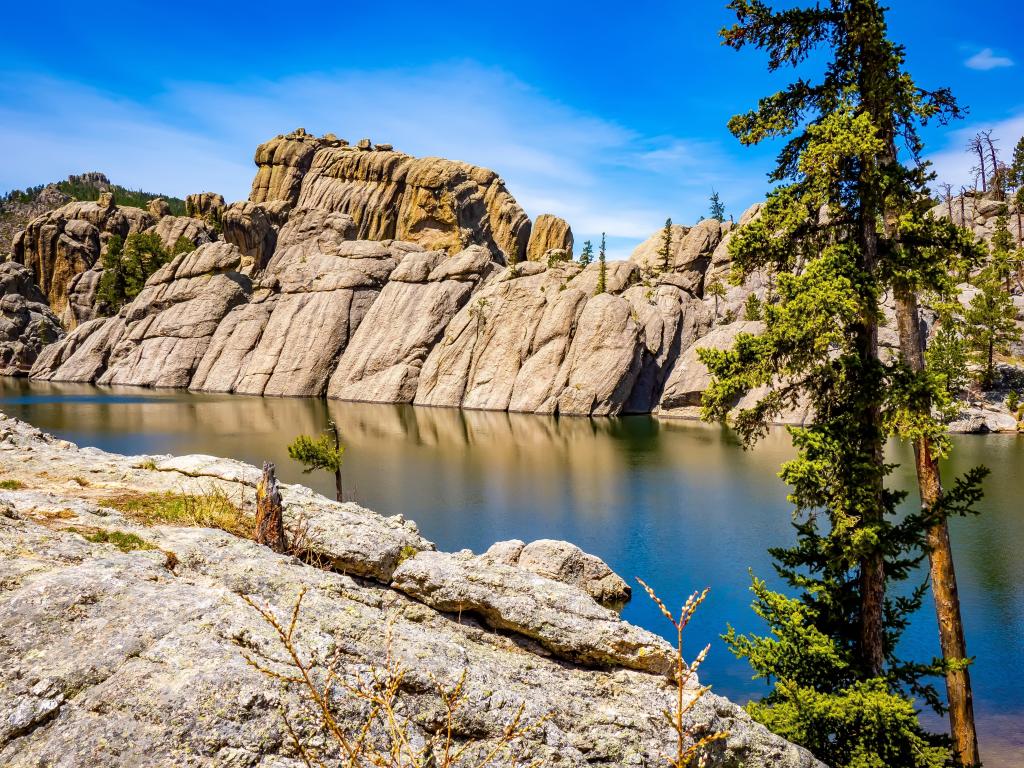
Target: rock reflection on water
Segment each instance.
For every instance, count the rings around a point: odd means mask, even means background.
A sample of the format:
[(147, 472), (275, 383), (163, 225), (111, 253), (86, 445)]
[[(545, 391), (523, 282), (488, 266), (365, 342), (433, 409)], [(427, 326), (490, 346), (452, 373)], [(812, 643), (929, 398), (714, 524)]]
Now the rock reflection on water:
[[(773, 575), (766, 548), (793, 540), (784, 486), (777, 478), (778, 466), (792, 454), (785, 431), (774, 431), (755, 451), (743, 451), (727, 430), (691, 422), (661, 421), (644, 416), (615, 419), (558, 418), (522, 414), (160, 391), (4, 380), (0, 385), (0, 409), (78, 443), (125, 453), (206, 453), (235, 457), (257, 464), (274, 460), (284, 482), (302, 482), (332, 496), (333, 480), (324, 473), (304, 476), (285, 449), (298, 433), (316, 434), (335, 419), (346, 447), (344, 474), (347, 495), (382, 514), (403, 513), (442, 548), (482, 550), (498, 539), (565, 538), (600, 556), (628, 581), (642, 575), (669, 603), (678, 605), (691, 590), (711, 585), (712, 596), (688, 631), (692, 649), (714, 640), (729, 622), (742, 631), (761, 629), (749, 609), (748, 568), (764, 578)], [(1024, 470), (1024, 441), (1014, 436), (957, 436), (952, 469), (958, 473), (980, 462), (993, 468), (980, 518), (953, 521), (953, 536), (970, 652), (977, 657), (973, 674), (986, 766), (1024, 765), (1024, 557), (1024, 519), (1020, 503)], [(740, 700), (763, 689), (720, 643), (715, 643), (703, 675), (720, 692)], [(938, 653), (932, 608), (927, 604), (904, 639), (906, 655), (925, 660)], [(666, 630), (657, 611), (640, 594), (625, 608), (624, 618), (659, 632)], [(894, 445), (891, 458), (901, 464), (895, 481), (913, 488), (911, 453)]]

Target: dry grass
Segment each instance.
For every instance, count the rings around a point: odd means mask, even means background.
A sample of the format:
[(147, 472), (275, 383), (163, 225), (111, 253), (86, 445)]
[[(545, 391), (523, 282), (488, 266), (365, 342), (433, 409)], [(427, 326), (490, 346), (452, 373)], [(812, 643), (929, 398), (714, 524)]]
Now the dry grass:
[[(281, 710), (294, 749), (307, 766), (342, 766), (352, 768), (496, 768), (516, 766), (520, 768), (541, 768), (541, 761), (525, 761), (514, 755), (525, 736), (543, 727), (549, 715), (530, 723), (524, 722), (525, 703), (521, 705), (499, 736), (486, 742), (473, 739), (459, 741), (455, 735), (458, 714), (467, 707), (465, 671), (453, 686), (445, 686), (431, 675), (435, 694), (441, 707), (441, 724), (419, 747), (412, 726), (401, 698), (407, 670), (393, 653), (390, 625), (384, 642), (386, 657), (383, 666), (361, 675), (344, 673), (339, 654), (324, 666), (297, 648), (295, 633), (305, 589), (301, 591), (286, 624), (279, 621), (270, 610), (242, 597), (275, 632), (281, 657), (250, 650), (242, 651), (247, 662), (262, 674), (299, 692), (300, 711)], [(359, 705), (364, 715), (351, 726), (344, 722), (339, 710), (339, 691), (343, 700)], [(314, 723), (313, 736), (303, 735), (300, 723)]]
[(677, 688), (676, 706), (674, 711), (667, 709), (663, 712), (676, 737), (676, 755), (666, 757), (667, 763), (674, 768), (688, 768), (700, 755), (707, 745), (727, 737), (729, 732), (717, 732), (696, 738), (684, 724), (684, 717), (709, 690), (710, 686), (698, 687), (692, 697), (686, 700), (686, 687), (689, 681), (695, 677), (700, 666), (710, 649), (710, 645), (706, 646), (691, 663), (687, 664), (683, 657), (682, 647), (684, 630), (700, 605), (706, 598), (709, 590), (692, 594), (681, 609), (678, 618), (672, 614), (650, 586), (638, 578), (638, 582), (658, 607), (663, 615), (677, 629), (676, 664), (674, 675)]
[[(453, 686), (445, 686), (430, 675), (442, 715), (440, 724), (427, 739), (416, 739), (402, 698), (403, 682), (409, 672), (393, 654), (391, 626), (387, 630), (384, 646), (386, 653), (384, 664), (364, 674), (344, 672), (339, 654), (324, 664), (299, 649), (295, 637), (305, 588), (300, 593), (286, 622), (281, 622), (269, 608), (256, 604), (249, 596), (241, 596), (273, 631), (277, 641), (276, 654), (245, 647), (242, 652), (248, 664), (264, 675), (298, 693), (299, 707), (281, 710), (286, 730), (296, 752), (306, 766), (360, 768), (537, 768), (543, 763), (522, 757), (522, 739), (541, 728), (551, 713), (530, 724), (524, 721), (525, 704), (521, 705), (501, 734), (488, 742), (455, 739), (457, 716), (467, 706), (465, 670)], [(702, 766), (706, 746), (728, 736), (727, 731), (697, 735), (684, 724), (684, 718), (711, 686), (688, 688), (711, 646), (707, 646), (689, 665), (682, 658), (683, 631), (709, 591), (692, 594), (675, 618), (646, 582), (637, 580), (677, 631), (675, 679), (677, 703), (663, 712), (675, 739), (675, 755), (665, 755), (666, 764), (674, 768), (688, 768), (696, 762)], [(361, 714), (348, 723), (340, 712), (344, 703), (359, 705)]]
[(26, 486), (24, 482), (14, 479), (6, 479), (4, 480), (0, 480), (0, 489), (7, 490), (23, 490)]
[(127, 518), (144, 525), (164, 524), (194, 527), (216, 528), (244, 538), (252, 538), (255, 530), (254, 522), (227, 493), (218, 488), (210, 488), (193, 494), (178, 492), (166, 492), (126, 493), (106, 499), (103, 503), (123, 513)]

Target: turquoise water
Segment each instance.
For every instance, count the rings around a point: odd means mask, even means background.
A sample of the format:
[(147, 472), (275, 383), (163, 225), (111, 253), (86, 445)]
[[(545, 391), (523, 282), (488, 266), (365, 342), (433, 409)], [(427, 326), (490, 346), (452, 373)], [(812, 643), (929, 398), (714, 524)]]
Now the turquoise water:
[[(338, 422), (346, 448), (344, 471), (346, 495), (381, 513), (407, 515), (442, 549), (481, 551), (499, 539), (565, 538), (600, 556), (629, 581), (642, 576), (668, 603), (678, 605), (690, 591), (710, 585), (711, 596), (687, 632), (690, 649), (714, 644), (701, 678), (718, 692), (742, 702), (764, 689), (717, 639), (729, 622), (742, 631), (760, 629), (749, 607), (749, 569), (772, 581), (767, 547), (792, 542), (785, 486), (775, 477), (779, 464), (792, 454), (785, 431), (775, 431), (753, 451), (742, 451), (728, 430), (692, 422), (661, 421), (645, 416), (597, 420), (347, 403), (47, 384), (5, 380), (0, 384), (0, 409), (75, 442), (124, 453), (212, 453), (253, 462), (276, 461), (283, 481), (309, 484), (333, 496), (333, 478), (306, 474), (287, 457), (286, 446), (297, 434), (319, 432), (331, 417)], [(983, 462), (992, 468), (981, 518), (951, 522), (969, 652), (978, 658), (972, 671), (984, 761), (992, 768), (1024, 765), (1024, 438), (1001, 436), (957, 436), (949, 474)], [(927, 604), (906, 636), (904, 653), (924, 660), (938, 653), (932, 605)], [(626, 619), (664, 634), (670, 627), (641, 593), (623, 610)], [(892, 459), (903, 463), (896, 481), (914, 487), (910, 451), (893, 445)]]

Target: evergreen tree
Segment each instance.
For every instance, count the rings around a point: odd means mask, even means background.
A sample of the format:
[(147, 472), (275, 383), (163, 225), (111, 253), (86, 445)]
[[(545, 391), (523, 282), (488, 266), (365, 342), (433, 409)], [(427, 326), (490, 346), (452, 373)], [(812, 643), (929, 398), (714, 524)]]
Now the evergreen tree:
[[(783, 183), (771, 193), (759, 217), (737, 232), (728, 248), (740, 275), (768, 267), (778, 273), (778, 302), (764, 307), (765, 333), (739, 336), (733, 349), (700, 351), (714, 379), (704, 398), (706, 418), (725, 419), (742, 395), (762, 385), (772, 388), (755, 406), (741, 410), (733, 422), (747, 445), (762, 436), (771, 421), (801, 401), (815, 414), (813, 425), (790, 429), (798, 456), (782, 468), (799, 516), (795, 548), (773, 551), (781, 575), (801, 593), (799, 615), (777, 600), (761, 601), (760, 610), (775, 635), (790, 641), (732, 639), (734, 651), (775, 682), (771, 694), (751, 710), (764, 722), (794, 735), (836, 766), (941, 766), (945, 756), (921, 730), (906, 697), (915, 693), (937, 707), (941, 700), (922, 676), (945, 671), (955, 748), (964, 765), (978, 765), (966, 656), (950, 560), (944, 516), (976, 499), (982, 471), (974, 472), (943, 497), (933, 459), (944, 451), (943, 429), (931, 409), (948, 398), (940, 380), (923, 365), (923, 341), (908, 329), (919, 327), (916, 294), (921, 291), (947, 296), (954, 288), (946, 265), (972, 245), (951, 222), (931, 218), (917, 125), (926, 120), (960, 115), (948, 90), (920, 91), (903, 68), (903, 49), (888, 40), (884, 12), (875, 0), (830, 0), (814, 6), (775, 11), (760, 0), (732, 0), (738, 23), (722, 33), (726, 44), (737, 49), (750, 45), (767, 50), (770, 70), (801, 64), (821, 46), (830, 52), (821, 82), (797, 81), (730, 122), (730, 129), (745, 145), (789, 135), (771, 180)], [(941, 667), (903, 662), (894, 654), (898, 638), (924, 594), (887, 598), (888, 583), (906, 579), (934, 541), (937, 553), (931, 560), (942, 644), (945, 662)], [(922, 513), (898, 519), (895, 508), (904, 495), (886, 486), (892, 467), (883, 458), (884, 439), (894, 433), (912, 440), (918, 460)], [(898, 296), (902, 359), (881, 359), (877, 340), (882, 296), (890, 290)], [(816, 656), (793, 638), (813, 628), (820, 650)], [(911, 163), (900, 163), (896, 141), (901, 140)], [(949, 593), (955, 608), (946, 611)]]
[(1016, 213), (1017, 244), (1024, 247), (1024, 137), (1022, 137), (1015, 147), (1012, 161), (1007, 174), (1009, 189), (1013, 194), (1013, 201)]
[(727, 291), (723, 283), (719, 280), (715, 279), (705, 288), (705, 294), (714, 297), (714, 315), (717, 320), (719, 307), (719, 301), (726, 296)]
[(181, 254), (190, 252), (196, 249), (196, 244), (190, 239), (182, 235), (176, 241), (173, 246), (170, 254), (172, 258)]
[(578, 259), (578, 263), (583, 267), (589, 266), (593, 258), (593, 246), (591, 241), (588, 240), (584, 242), (582, 250)]
[(606, 292), (606, 242), (605, 233), (602, 233), (599, 251), (599, 268), (597, 285), (595, 295), (599, 295)]
[(661, 269), (664, 274), (670, 271), (670, 260), (672, 244), (672, 219), (668, 218), (663, 228), (662, 241), (662, 245), (658, 252), (661, 259)]
[(991, 241), (991, 266), (996, 277), (1002, 281), (1007, 292), (1011, 291), (1011, 276), (1015, 275), (1019, 269), (1018, 258), (1015, 247), (1014, 239), (1009, 230), (1008, 225), (1009, 221), (1007, 207), (1003, 206), (998, 213)]
[(298, 436), (288, 447), (288, 453), (291, 458), (303, 464), (303, 474), (319, 470), (324, 470), (332, 473), (335, 481), (337, 502), (343, 501), (343, 493), (341, 467), (344, 448), (341, 444), (337, 424), (333, 421), (329, 421), (328, 431), (316, 439), (304, 434)]
[(969, 350), (973, 353), (975, 361), (982, 366), (980, 381), (983, 386), (990, 387), (995, 383), (995, 353), (1008, 354), (1010, 344), (1019, 340), (1022, 334), (1015, 321), (1016, 309), (1009, 294), (1002, 288), (1000, 276), (993, 265), (980, 272), (973, 282), (978, 292), (972, 299), (964, 314), (965, 338)]
[(718, 193), (713, 188), (710, 199), (710, 218), (723, 222), (725, 218), (725, 206), (722, 202)]
[(159, 235), (152, 233), (135, 233), (128, 236), (123, 245), (119, 236), (113, 235), (108, 242), (106, 250), (101, 259), (103, 270), (97, 292), (97, 296), (107, 312), (115, 314), (139, 294), (149, 277), (159, 268), (170, 261), (171, 257), (164, 248)]
[(970, 378), (968, 371), (968, 356), (966, 346), (958, 327), (956, 319), (950, 314), (941, 315), (937, 330), (928, 344), (926, 354), (928, 368), (934, 372), (940, 379), (951, 399), (960, 396), (967, 386)]

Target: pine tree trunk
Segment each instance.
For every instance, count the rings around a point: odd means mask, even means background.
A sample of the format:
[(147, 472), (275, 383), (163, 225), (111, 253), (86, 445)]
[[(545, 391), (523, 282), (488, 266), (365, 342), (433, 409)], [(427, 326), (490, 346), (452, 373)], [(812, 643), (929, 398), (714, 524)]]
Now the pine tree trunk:
[[(884, 641), (884, 612), (886, 581), (884, 554), (879, 548), (862, 557), (860, 564), (861, 600), (860, 621), (860, 657), (867, 673), (874, 678), (883, 674), (885, 662)], [(866, 526), (876, 526), (884, 522), (884, 447), (880, 404), (877, 398), (872, 398), (863, 415), (863, 453), (870, 454), (872, 464), (879, 469), (871, 475), (873, 508), (864, 511), (862, 523)], [(874, 370), (878, 364), (878, 328), (874, 313), (866, 309), (856, 331), (858, 338), (857, 345), (864, 372)], [(879, 237), (873, 216), (866, 215), (862, 217), (860, 237), (862, 267), (868, 273), (875, 273), (879, 251)], [(872, 193), (862, 186), (861, 195), (863, 200), (872, 200)]]
[[(944, 516), (935, 520), (927, 532), (931, 583), (943, 659), (949, 664), (968, 658), (959, 601), (957, 584), (947, 522)], [(967, 668), (951, 669), (945, 675), (951, 735), (958, 765), (970, 768), (981, 765), (973, 712), (973, 699), (970, 675)], [(919, 373), (925, 370), (924, 345), (916, 296), (911, 293), (898, 293), (896, 308), (902, 354), (912, 371)], [(939, 466), (933, 455), (929, 441), (923, 437), (914, 443), (915, 459), (922, 509), (933, 509), (941, 501), (943, 493)], [(922, 403), (922, 407), (931, 408), (931, 403)]]
[[(344, 501), (343, 496), (342, 478), (340, 462), (334, 471), (336, 490), (336, 499), (339, 503)], [(333, 432), (335, 446), (335, 451), (339, 452), (341, 447), (340, 436), (336, 422), (330, 420), (329, 425)]]
[(256, 491), (256, 541), (271, 548), (275, 552), (284, 552), (288, 548), (283, 523), (283, 504), (277, 482), (274, 463), (264, 462), (263, 467), (263, 474)]

